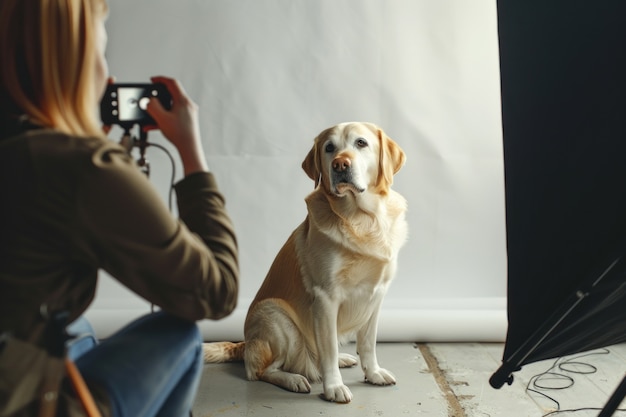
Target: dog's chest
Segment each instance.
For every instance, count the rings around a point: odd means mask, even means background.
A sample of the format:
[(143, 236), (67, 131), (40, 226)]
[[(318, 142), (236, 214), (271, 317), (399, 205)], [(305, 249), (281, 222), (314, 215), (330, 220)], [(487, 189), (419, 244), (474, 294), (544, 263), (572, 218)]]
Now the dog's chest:
[(395, 266), (378, 262), (357, 262), (352, 264), (344, 260), (340, 269), (335, 272), (335, 293), (336, 299), (339, 303), (339, 308), (337, 320), (339, 333), (349, 333), (363, 326), (369, 319), (375, 310), (377, 310), (392, 280)]
[[(349, 222), (344, 222), (338, 223), (324, 230), (324, 233), (341, 247), (353, 252), (384, 263), (393, 262), (396, 257), (400, 247), (404, 242), (406, 236), (405, 225), (403, 219), (396, 221), (396, 219), (376, 218), (365, 216), (361, 216), (357, 219), (353, 219)], [(364, 265), (362, 267), (367, 273), (373, 266)]]
[(381, 286), (386, 286), (391, 279), (395, 263), (395, 260), (385, 261), (372, 257), (367, 254), (358, 253), (346, 251), (341, 251), (332, 255), (331, 269), (330, 274), (337, 287), (341, 290), (348, 292), (362, 291), (366, 293), (372, 292), (374, 288)]

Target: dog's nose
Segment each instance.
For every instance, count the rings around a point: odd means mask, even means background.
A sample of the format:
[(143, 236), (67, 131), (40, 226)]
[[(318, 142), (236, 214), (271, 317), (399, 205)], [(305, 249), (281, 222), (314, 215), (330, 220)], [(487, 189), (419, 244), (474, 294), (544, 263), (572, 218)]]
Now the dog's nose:
[(342, 172), (346, 170), (351, 167), (351, 162), (349, 158), (343, 157), (338, 157), (333, 160), (332, 166), (334, 171), (337, 172)]

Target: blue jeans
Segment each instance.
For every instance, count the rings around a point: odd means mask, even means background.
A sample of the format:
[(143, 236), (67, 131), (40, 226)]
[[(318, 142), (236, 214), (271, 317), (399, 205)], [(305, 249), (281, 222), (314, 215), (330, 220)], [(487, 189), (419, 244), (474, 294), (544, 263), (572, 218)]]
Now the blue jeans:
[(68, 346), (68, 356), (73, 359), (87, 383), (96, 384), (107, 392), (111, 401), (112, 415), (116, 417), (189, 417), (200, 379), (202, 370), (202, 339), (196, 323), (183, 320), (163, 312), (158, 312), (141, 317), (98, 344), (89, 322), (83, 316), (68, 327), (68, 333), (78, 335), (77, 341), (71, 341)]

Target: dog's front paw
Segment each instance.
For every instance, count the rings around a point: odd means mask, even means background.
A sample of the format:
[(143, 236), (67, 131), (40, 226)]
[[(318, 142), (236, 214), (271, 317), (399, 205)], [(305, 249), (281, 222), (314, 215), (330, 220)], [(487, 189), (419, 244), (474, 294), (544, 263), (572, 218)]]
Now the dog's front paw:
[(366, 373), (365, 377), (365, 381), (371, 384), (378, 385), (396, 385), (396, 380), (393, 374), (385, 369), (379, 368), (375, 371), (371, 371)]
[(352, 399), (352, 394), (349, 388), (343, 384), (338, 385), (326, 386), (324, 388), (324, 392), (321, 396), (324, 400), (332, 402), (343, 403), (349, 403)]

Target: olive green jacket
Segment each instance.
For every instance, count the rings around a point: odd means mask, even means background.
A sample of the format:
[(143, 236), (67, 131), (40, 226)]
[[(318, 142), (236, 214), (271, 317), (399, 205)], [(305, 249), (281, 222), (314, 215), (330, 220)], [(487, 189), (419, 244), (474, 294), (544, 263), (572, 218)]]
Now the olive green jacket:
[[(219, 319), (231, 313), (236, 306), (238, 291), (238, 251), (234, 230), (213, 175), (209, 173), (193, 173), (175, 185), (180, 220), (172, 215), (149, 181), (122, 147), (104, 138), (75, 137), (44, 129), (34, 129), (0, 141), (0, 333), (10, 334), (16, 340), (47, 349), (50, 338), (49, 317), (52, 312), (69, 311), (69, 322), (81, 315), (92, 301), (95, 293), (98, 270), (103, 269), (137, 294), (166, 311), (188, 320)], [(0, 346), (0, 416), (11, 394), (11, 371), (14, 362), (25, 358), (7, 358)], [(35, 398), (19, 398), (30, 407), (39, 400)], [(27, 373), (40, 373), (43, 367)], [(27, 376), (13, 375), (16, 380)]]

